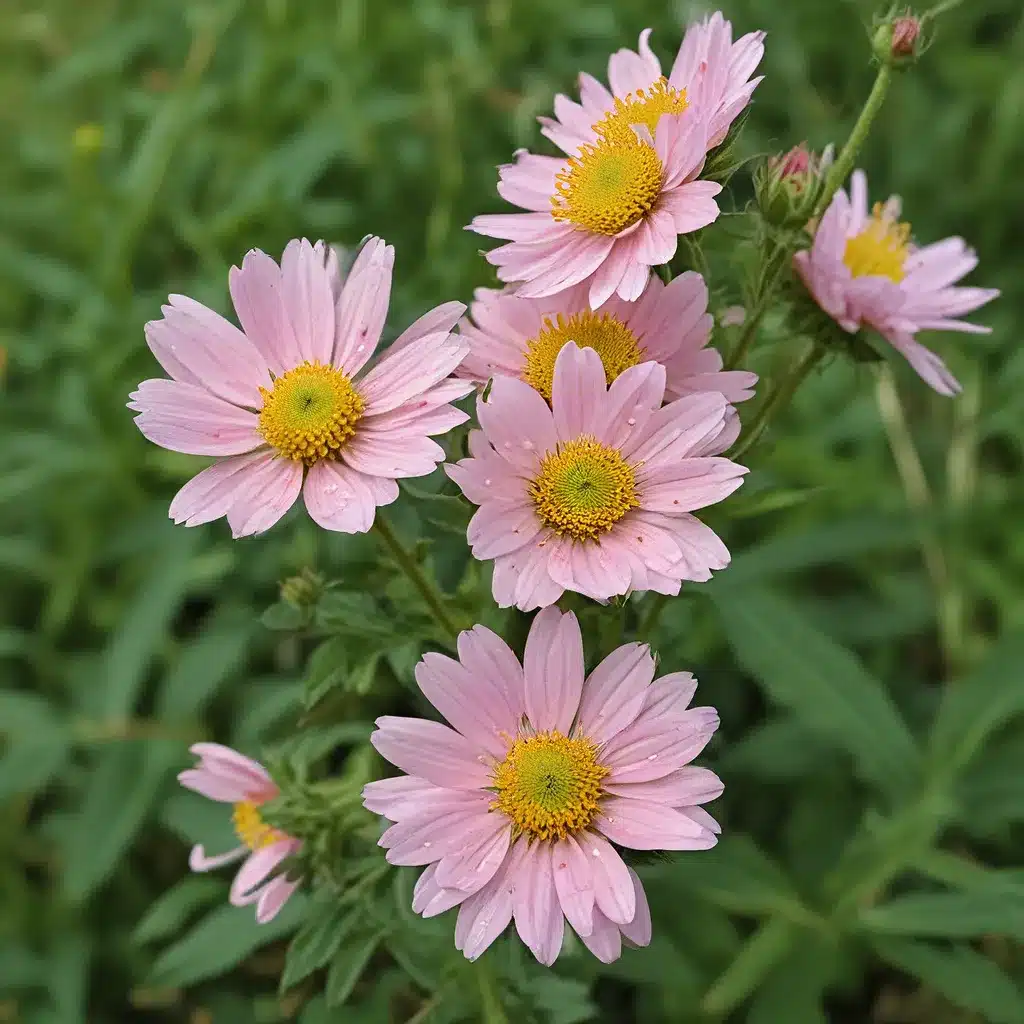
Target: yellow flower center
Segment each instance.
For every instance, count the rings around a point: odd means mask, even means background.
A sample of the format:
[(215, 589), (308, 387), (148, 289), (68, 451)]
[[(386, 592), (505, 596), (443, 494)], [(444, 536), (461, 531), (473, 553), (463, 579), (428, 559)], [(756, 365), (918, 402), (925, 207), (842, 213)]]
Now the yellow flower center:
[(250, 801), (245, 801), (234, 804), (233, 813), (233, 822), (236, 833), (241, 842), (254, 852), (284, 838), (283, 834), (265, 823), (259, 813), (256, 804)]
[(606, 382), (610, 385), (624, 370), (641, 362), (645, 353), (636, 336), (625, 324), (610, 314), (598, 314), (588, 310), (571, 315), (565, 321), (560, 313), (554, 320), (545, 317), (543, 329), (527, 343), (526, 362), (521, 377), (550, 402), (551, 398), (555, 363), (560, 350), (572, 340), (581, 348), (590, 347), (600, 356), (605, 372)]
[(355, 426), (363, 414), (364, 401), (348, 377), (337, 369), (315, 362), (306, 362), (277, 378), (270, 389), (259, 388), (264, 402), (259, 417), (258, 430), (268, 444), (277, 449), (284, 457), (303, 462), (309, 467), (323, 458), (335, 458), (337, 452), (355, 432)]
[(630, 509), (638, 507), (633, 471), (617, 450), (601, 443), (594, 438), (585, 436), (564, 444), (543, 459), (538, 475), (529, 488), (537, 514), (543, 524), (561, 535), (567, 535), (576, 541), (592, 541), (611, 529)]
[(585, 738), (569, 739), (556, 730), (514, 740), (505, 760), (495, 769), (495, 788), (498, 796), (490, 808), (506, 814), (516, 831), (540, 840), (563, 839), (588, 827), (598, 809), (598, 801), (602, 794), (601, 781), (610, 770), (597, 762), (597, 747)]
[(592, 232), (613, 236), (635, 224), (652, 209), (661, 192), (663, 177), (662, 163), (654, 147), (640, 140), (629, 125), (609, 122), (595, 143), (581, 146), (578, 155), (569, 159), (563, 170), (556, 175), (556, 193), (552, 198), (552, 216), (557, 222), (567, 221)]
[(875, 204), (872, 215), (866, 227), (846, 242), (843, 260), (854, 277), (870, 275), (886, 277), (899, 284), (905, 277), (904, 265), (910, 253), (910, 225), (896, 221), (886, 213), (881, 204)]
[(600, 134), (605, 134), (612, 130), (637, 124), (645, 124), (653, 136), (661, 117), (666, 114), (681, 115), (688, 107), (686, 90), (677, 90), (670, 86), (664, 77), (660, 77), (652, 86), (645, 90), (639, 88), (624, 99), (616, 97), (614, 110), (609, 112), (604, 119), (592, 127)]

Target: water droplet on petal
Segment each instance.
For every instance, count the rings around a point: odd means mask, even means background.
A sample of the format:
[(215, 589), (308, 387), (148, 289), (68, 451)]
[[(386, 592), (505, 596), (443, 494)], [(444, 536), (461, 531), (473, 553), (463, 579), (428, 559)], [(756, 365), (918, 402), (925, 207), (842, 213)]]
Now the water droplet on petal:
[(523, 444), (523, 448), (526, 450), (531, 451), (535, 449), (535, 445), (530, 440), (524, 440)]
[(328, 484), (324, 489), (326, 494), (333, 494), (338, 490), (338, 486), (335, 484)]
[(488, 487), (492, 485), (492, 480), (489, 478), (485, 478), (484, 483), (484, 485)]
[(430, 848), (432, 844), (430, 841), (427, 841), (423, 843), (424, 848)]
[(592, 856), (596, 858), (600, 858), (600, 851), (596, 848), (592, 850)]
[(652, 761), (657, 759), (657, 755), (655, 754), (650, 754), (647, 759), (648, 761)]
[(630, 427), (635, 426), (636, 422), (636, 418), (631, 417), (627, 419), (627, 423)]

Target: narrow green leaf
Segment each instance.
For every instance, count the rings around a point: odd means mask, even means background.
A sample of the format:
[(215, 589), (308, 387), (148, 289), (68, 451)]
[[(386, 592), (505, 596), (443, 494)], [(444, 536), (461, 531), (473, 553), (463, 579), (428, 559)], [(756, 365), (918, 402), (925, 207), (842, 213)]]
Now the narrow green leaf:
[(860, 912), (860, 921), (867, 930), (880, 933), (950, 938), (976, 938), (992, 934), (1024, 940), (1024, 899), (1010, 893), (970, 892), (915, 893), (895, 898), (883, 905)]
[(341, 944), (357, 925), (362, 913), (361, 909), (343, 909), (334, 904), (320, 904), (316, 911), (305, 923), (294, 938), (288, 948), (285, 966), (280, 982), (280, 991), (285, 991), (327, 963), (335, 954)]
[(913, 976), (957, 1006), (969, 1011), (979, 1013), (992, 1024), (1024, 1024), (1024, 996), (1008, 975), (995, 963), (969, 947), (959, 946), (943, 949), (927, 943), (891, 938), (875, 938), (871, 944), (883, 960)]
[(166, 938), (180, 930), (189, 918), (200, 908), (224, 897), (225, 885), (216, 878), (206, 875), (197, 874), (187, 876), (157, 899), (150, 907), (133, 932), (132, 940), (140, 945)]
[(791, 603), (779, 595), (760, 588), (730, 589), (712, 593), (731, 644), (743, 666), (755, 676), (774, 700), (791, 710), (808, 728), (852, 755), (862, 778), (889, 792), (906, 787), (917, 775), (918, 755), (914, 740), (882, 684), (870, 675), (852, 654), (809, 625)]
[(378, 946), (386, 934), (386, 930), (380, 929), (370, 937), (347, 943), (336, 953), (330, 967), (327, 981), (326, 994), (328, 1006), (337, 1007), (345, 1004)]

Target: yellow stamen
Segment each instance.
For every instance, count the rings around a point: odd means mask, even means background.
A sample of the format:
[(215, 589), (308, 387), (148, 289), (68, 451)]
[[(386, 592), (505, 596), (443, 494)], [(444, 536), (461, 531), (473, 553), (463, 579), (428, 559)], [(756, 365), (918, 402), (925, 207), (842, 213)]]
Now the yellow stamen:
[(556, 730), (514, 740), (505, 760), (495, 769), (495, 788), (498, 795), (491, 808), (505, 814), (511, 819), (515, 831), (541, 840), (563, 839), (588, 827), (598, 809), (598, 801), (602, 794), (601, 781), (610, 771), (598, 762), (596, 745), (583, 738), (569, 739)]
[(315, 362), (306, 362), (277, 378), (271, 389), (259, 388), (264, 401), (257, 428), (265, 440), (285, 457), (311, 465), (324, 458), (335, 458), (337, 452), (355, 432), (355, 426), (363, 414), (364, 401), (348, 377), (337, 369)]
[(594, 349), (600, 357), (605, 371), (606, 381), (609, 385), (626, 369), (643, 361), (644, 351), (634, 333), (622, 322), (610, 314), (598, 314), (588, 310), (571, 315), (565, 321), (560, 313), (554, 320), (545, 317), (543, 329), (527, 343), (526, 361), (521, 377), (549, 401), (551, 397), (555, 362), (560, 351), (568, 342), (573, 341), (581, 348), (589, 347)]
[(241, 842), (251, 850), (256, 851), (284, 838), (284, 835), (265, 823), (259, 813), (256, 804), (250, 801), (244, 801), (234, 804), (233, 813), (233, 822), (236, 833)]
[(600, 134), (637, 124), (645, 124), (653, 136), (663, 114), (678, 115), (686, 111), (688, 104), (686, 91), (672, 88), (664, 77), (660, 77), (652, 86), (645, 90), (639, 88), (624, 99), (616, 97), (614, 110), (608, 113), (604, 119), (592, 127)]
[(576, 541), (592, 541), (611, 529), (630, 509), (638, 507), (633, 471), (618, 451), (590, 437), (581, 437), (562, 445), (543, 459), (538, 475), (528, 488), (537, 513), (543, 524), (561, 535), (566, 535)]
[(661, 192), (663, 180), (663, 166), (655, 148), (639, 139), (632, 128), (624, 124), (610, 123), (594, 143), (581, 146), (578, 155), (569, 159), (565, 167), (556, 177), (556, 192), (552, 199), (552, 216), (557, 221), (566, 221), (596, 233), (613, 236), (635, 224), (652, 209)]
[(910, 253), (910, 225), (896, 221), (880, 204), (875, 204), (872, 215), (864, 229), (846, 242), (843, 260), (854, 277), (870, 275), (886, 277), (899, 284), (905, 277), (904, 265)]

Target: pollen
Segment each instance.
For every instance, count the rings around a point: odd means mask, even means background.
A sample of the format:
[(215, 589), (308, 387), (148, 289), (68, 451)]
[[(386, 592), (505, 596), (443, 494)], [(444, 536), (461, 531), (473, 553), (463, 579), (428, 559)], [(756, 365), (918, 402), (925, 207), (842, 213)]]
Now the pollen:
[(639, 507), (633, 471), (618, 451), (587, 435), (561, 445), (542, 460), (538, 475), (528, 488), (539, 519), (548, 528), (575, 541), (594, 541), (607, 532), (631, 509)]
[(688, 101), (685, 89), (678, 90), (669, 85), (663, 76), (647, 89), (638, 89), (623, 98), (616, 97), (614, 110), (609, 112), (604, 119), (593, 126), (600, 135), (638, 124), (644, 124), (654, 136), (662, 115), (680, 115), (688, 109)]
[(585, 738), (568, 738), (556, 730), (515, 739), (503, 762), (495, 768), (494, 785), (497, 796), (490, 808), (504, 814), (510, 819), (517, 834), (525, 834), (538, 840), (560, 840), (587, 828), (598, 810), (598, 802), (603, 792), (601, 783), (610, 770), (598, 762), (596, 746)]
[(521, 378), (551, 402), (555, 361), (560, 351), (568, 342), (573, 341), (581, 348), (589, 347), (595, 350), (601, 359), (605, 373), (606, 381), (609, 385), (626, 369), (643, 361), (644, 351), (634, 333), (620, 320), (608, 313), (598, 314), (588, 310), (564, 318), (560, 313), (553, 321), (546, 316), (543, 329), (527, 343), (526, 359)]
[(905, 263), (911, 251), (909, 224), (896, 221), (880, 204), (875, 204), (872, 215), (865, 228), (846, 242), (843, 260), (854, 277), (869, 276), (884, 276), (898, 284), (905, 278)]
[(238, 839), (253, 852), (266, 847), (284, 838), (283, 834), (265, 823), (260, 815), (256, 804), (250, 801), (245, 801), (234, 804), (233, 812), (233, 823)]
[(355, 433), (355, 426), (363, 414), (364, 401), (348, 377), (337, 369), (317, 362), (306, 362), (278, 377), (271, 389), (259, 388), (264, 402), (259, 417), (258, 429), (263, 438), (283, 456), (310, 466), (325, 458), (336, 458), (338, 451)]
[(556, 176), (556, 192), (552, 199), (552, 217), (559, 222), (568, 222), (595, 233), (614, 236), (637, 223), (653, 208), (661, 192), (664, 176), (662, 162), (652, 145), (641, 140), (630, 126), (611, 122), (594, 143), (585, 143)]

